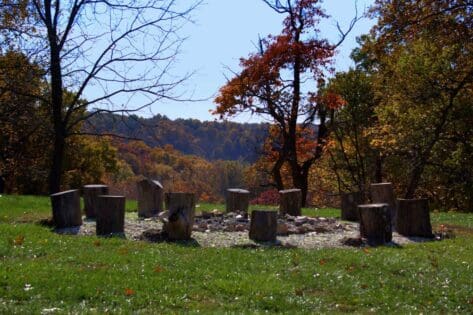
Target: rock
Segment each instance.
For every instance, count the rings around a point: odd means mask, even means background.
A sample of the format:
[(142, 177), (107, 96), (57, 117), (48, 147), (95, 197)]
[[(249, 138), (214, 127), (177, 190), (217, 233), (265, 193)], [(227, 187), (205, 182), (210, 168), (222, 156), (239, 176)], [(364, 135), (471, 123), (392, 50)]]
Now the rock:
[(158, 219), (162, 220), (168, 217), (169, 213), (168, 211), (163, 211), (159, 213), (157, 217)]
[(245, 229), (247, 228), (243, 225), (239, 224), (240, 225), (236, 225), (235, 230), (235, 231), (240, 232), (247, 230)]
[(224, 213), (223, 212), (218, 210), (219, 209), (213, 209), (212, 212), (213, 215), (216, 216), (223, 216)]
[(297, 234), (305, 234), (307, 232), (307, 228), (304, 226), (300, 226), (298, 227), (297, 228)]
[(326, 228), (322, 226), (318, 226), (314, 228), (314, 231), (318, 233), (326, 233), (330, 231)]
[(305, 216), (298, 216), (295, 218), (295, 222), (296, 226), (299, 226), (307, 222), (308, 222), (308, 218)]
[(208, 219), (212, 217), (213, 215), (213, 213), (205, 211), (202, 211), (201, 213), (201, 217), (205, 219)]
[(287, 236), (289, 233), (289, 229), (287, 224), (283, 223), (279, 223), (277, 229), (277, 235), (283, 236)]

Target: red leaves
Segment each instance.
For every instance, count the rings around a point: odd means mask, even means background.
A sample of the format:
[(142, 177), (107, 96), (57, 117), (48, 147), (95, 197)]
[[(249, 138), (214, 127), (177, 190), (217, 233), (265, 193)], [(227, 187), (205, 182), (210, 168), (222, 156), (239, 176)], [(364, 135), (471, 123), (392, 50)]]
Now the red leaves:
[(125, 288), (124, 292), (125, 296), (131, 296), (135, 295), (136, 292), (134, 292), (136, 291), (130, 288)]
[[(326, 40), (313, 35), (319, 33), (315, 26), (326, 16), (316, 0), (298, 0), (290, 5), (284, 5), (278, 2), (270, 5), (273, 9), (280, 8), (287, 16), (284, 22), (284, 28), (279, 36), (269, 36), (261, 40), (258, 53), (250, 54), (248, 58), (241, 58), (240, 63), (242, 71), (221, 88), (218, 97), (214, 100), (218, 105), (213, 114), (223, 116), (232, 116), (247, 109), (253, 113), (268, 113), (274, 118), (275, 112), (270, 110), (271, 106), (281, 107), (290, 106), (293, 102), (288, 99), (292, 97), (301, 100), (300, 90), (294, 87), (301, 83), (300, 75), (310, 75), (315, 79), (323, 77), (324, 71), (329, 69), (334, 52), (334, 47)], [(290, 83), (291, 79), (298, 82)]]

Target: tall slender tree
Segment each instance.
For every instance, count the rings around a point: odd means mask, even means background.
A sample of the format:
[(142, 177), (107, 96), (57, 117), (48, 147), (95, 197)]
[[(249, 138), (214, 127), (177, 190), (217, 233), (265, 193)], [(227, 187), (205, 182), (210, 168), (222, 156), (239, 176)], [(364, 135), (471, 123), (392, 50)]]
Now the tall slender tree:
[[(164, 98), (174, 98), (173, 91), (186, 77), (177, 79), (169, 73), (183, 40), (178, 34), (178, 30), (188, 19), (190, 13), (198, 3), (193, 1), (184, 5), (176, 0), (135, 0), (129, 1), (75, 0), (71, 1), (53, 0), (8, 1), (2, 1), (0, 33), (4, 46), (17, 48), (31, 59), (46, 69), (45, 76), (49, 84), (48, 96), (42, 99), (49, 105), (49, 115), (53, 128), (54, 141), (49, 183), (51, 193), (60, 191), (67, 137), (82, 133), (75, 127), (92, 116), (105, 111), (126, 113), (139, 110), (151, 105)], [(72, 91), (75, 96), (66, 99), (63, 94), (65, 90)], [(14, 14), (20, 11), (21, 17)]]
[[(327, 137), (326, 118), (328, 106), (339, 106), (341, 100), (335, 97), (322, 97), (317, 92), (318, 85), (323, 85), (325, 73), (331, 70), (331, 61), (337, 47), (343, 40), (348, 32), (353, 26), (357, 18), (352, 21), (347, 32), (341, 32), (341, 39), (339, 43), (333, 44), (321, 37), (318, 27), (321, 20), (327, 17), (318, 0), (262, 0), (274, 11), (285, 16), (282, 32), (276, 36), (269, 36), (260, 40), (258, 53), (252, 54), (247, 58), (242, 58), (240, 64), (243, 70), (234, 76), (221, 90), (215, 101), (218, 105), (214, 113), (223, 118), (233, 116), (241, 112), (248, 112), (266, 117), (277, 126), (281, 139), (277, 157), (272, 168), (272, 175), (278, 189), (284, 188), (281, 172), (281, 168), (285, 162), (289, 163), (294, 187), (302, 189), (303, 204), (305, 205), (308, 187), (308, 176), (310, 168), (321, 155)], [(314, 128), (313, 124), (317, 119), (319, 125), (317, 134), (314, 140), (317, 144), (309, 158), (299, 159), (297, 149), (298, 129)]]

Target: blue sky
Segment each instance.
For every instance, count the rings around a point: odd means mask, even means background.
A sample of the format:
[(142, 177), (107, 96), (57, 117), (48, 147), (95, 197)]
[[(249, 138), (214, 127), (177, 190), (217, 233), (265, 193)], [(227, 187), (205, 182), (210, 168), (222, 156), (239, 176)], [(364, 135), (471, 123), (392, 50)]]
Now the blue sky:
[[(269, 34), (278, 34), (282, 28), (281, 24), (283, 17), (272, 10), (260, 0), (207, 0), (193, 14), (194, 23), (187, 25), (182, 31), (182, 35), (188, 37), (182, 49), (182, 53), (179, 57), (173, 70), (177, 75), (189, 72), (195, 72), (185, 85), (180, 87), (179, 93), (184, 93), (186, 97), (191, 97), (195, 99), (209, 99), (201, 102), (163, 102), (139, 113), (142, 117), (157, 114), (165, 115), (172, 119), (181, 118), (192, 118), (202, 120), (212, 120), (216, 118), (208, 113), (216, 106), (212, 101), (219, 89), (226, 82), (225, 75), (231, 76), (227, 68), (238, 71), (239, 58), (245, 57), (256, 49), (254, 45), (259, 36), (264, 37)], [(335, 25), (337, 20), (344, 29), (355, 15), (355, 0), (325, 0), (323, 6), (331, 18), (324, 20), (321, 26), (322, 35), (333, 41), (338, 40), (338, 35)], [(336, 70), (347, 70), (352, 63), (349, 57), (351, 51), (356, 45), (355, 37), (368, 32), (375, 21), (364, 19), (359, 21), (355, 28), (339, 50), (335, 62)], [(358, 10), (360, 15), (374, 0), (358, 0)], [(240, 116), (233, 120), (241, 122), (258, 122), (259, 118), (247, 116)]]

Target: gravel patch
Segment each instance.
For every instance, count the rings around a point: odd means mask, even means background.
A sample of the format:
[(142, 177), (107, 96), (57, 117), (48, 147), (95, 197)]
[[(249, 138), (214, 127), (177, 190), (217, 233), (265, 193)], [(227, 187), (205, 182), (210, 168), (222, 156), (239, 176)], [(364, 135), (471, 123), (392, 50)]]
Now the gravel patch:
[[(229, 216), (219, 214), (215, 216), (197, 216), (192, 235), (193, 239), (189, 245), (204, 247), (254, 247), (277, 246), (291, 248), (316, 249), (321, 248), (337, 248), (358, 247), (362, 245), (359, 239), (359, 223), (342, 221), (331, 218), (288, 217), (281, 217), (277, 220), (279, 225), (277, 242), (272, 244), (256, 243), (248, 238), (249, 220), (235, 213)], [(136, 213), (127, 213), (125, 221), (125, 238), (135, 241), (141, 240), (156, 241), (162, 241), (159, 237), (159, 233), (162, 229), (162, 224), (157, 218), (145, 219), (138, 218)], [(95, 235), (95, 221), (84, 219), (83, 226), (58, 232), (85, 236)], [(407, 237), (402, 236), (394, 232), (393, 241), (389, 246), (400, 246), (411, 243), (430, 241), (432, 239)], [(281, 225), (286, 225), (282, 230)]]

